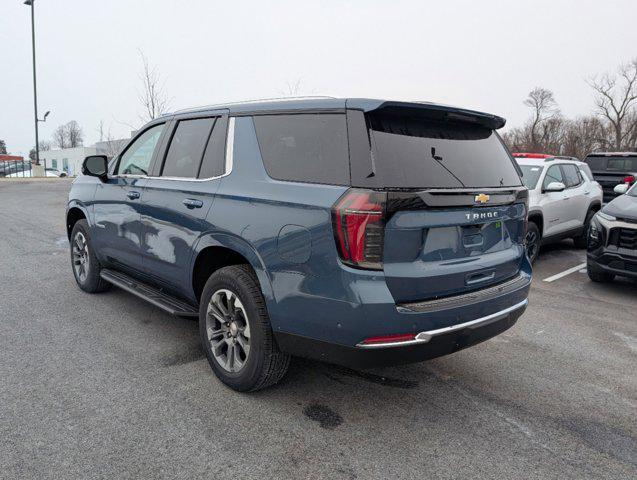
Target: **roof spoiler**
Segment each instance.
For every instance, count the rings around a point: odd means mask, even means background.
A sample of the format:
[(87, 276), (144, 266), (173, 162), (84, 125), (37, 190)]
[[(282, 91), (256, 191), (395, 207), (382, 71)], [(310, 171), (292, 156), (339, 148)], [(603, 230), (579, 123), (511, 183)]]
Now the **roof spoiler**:
[(467, 123), (471, 123), (493, 129), (500, 129), (505, 125), (506, 121), (504, 118), (491, 114), (450, 106), (425, 102), (374, 101), (365, 99), (349, 99), (345, 102), (347, 108), (359, 109), (365, 112), (380, 111), (388, 113), (394, 112), (409, 113), (420, 116), (429, 117), (436, 120), (446, 120)]

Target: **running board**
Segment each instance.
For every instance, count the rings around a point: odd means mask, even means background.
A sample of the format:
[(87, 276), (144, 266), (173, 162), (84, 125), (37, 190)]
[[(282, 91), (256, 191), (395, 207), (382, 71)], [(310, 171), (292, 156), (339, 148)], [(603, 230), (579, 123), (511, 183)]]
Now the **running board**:
[(128, 275), (117, 271), (106, 269), (102, 269), (99, 276), (104, 280), (152, 304), (173, 315), (187, 317), (199, 317), (199, 311), (191, 305), (165, 293), (156, 288), (139, 281)]

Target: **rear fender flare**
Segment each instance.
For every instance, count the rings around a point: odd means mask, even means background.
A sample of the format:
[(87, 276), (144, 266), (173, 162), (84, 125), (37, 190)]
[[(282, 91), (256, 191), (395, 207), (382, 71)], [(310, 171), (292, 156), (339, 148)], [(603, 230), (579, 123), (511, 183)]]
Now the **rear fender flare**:
[(192, 257), (190, 262), (189, 275), (191, 291), (195, 291), (192, 283), (193, 271), (196, 259), (201, 251), (209, 247), (224, 247), (234, 251), (246, 258), (256, 274), (259, 281), (262, 293), (270, 312), (275, 300), (272, 285), (265, 264), (255, 248), (248, 242), (242, 238), (232, 234), (226, 233), (208, 233), (201, 236), (194, 246)]
[(601, 208), (601, 202), (597, 201), (592, 201), (588, 208), (588, 211), (599, 211)]
[[(539, 219), (539, 223), (538, 226), (540, 230), (540, 232), (543, 236), (544, 228), (544, 222), (543, 213), (541, 210), (533, 209), (529, 211), (528, 215), (529, 221), (532, 221), (532, 219)], [(536, 223), (538, 222), (533, 222)]]

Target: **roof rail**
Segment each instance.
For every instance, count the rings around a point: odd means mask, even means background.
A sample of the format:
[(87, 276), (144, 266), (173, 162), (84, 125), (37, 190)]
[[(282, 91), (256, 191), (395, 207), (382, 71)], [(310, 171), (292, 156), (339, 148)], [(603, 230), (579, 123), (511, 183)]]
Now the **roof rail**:
[(527, 158), (544, 159), (551, 158), (554, 156), (545, 154), (533, 153), (517, 152), (512, 154), (513, 157), (518, 158)]
[(289, 101), (294, 101), (310, 99), (335, 99), (338, 97), (323, 95), (315, 95), (311, 96), (281, 97), (247, 100), (215, 104), (197, 107), (182, 109), (173, 112), (173, 114), (181, 113), (194, 112), (202, 110), (207, 110), (215, 108), (222, 108), (224, 107), (238, 105), (254, 103), (282, 102)]

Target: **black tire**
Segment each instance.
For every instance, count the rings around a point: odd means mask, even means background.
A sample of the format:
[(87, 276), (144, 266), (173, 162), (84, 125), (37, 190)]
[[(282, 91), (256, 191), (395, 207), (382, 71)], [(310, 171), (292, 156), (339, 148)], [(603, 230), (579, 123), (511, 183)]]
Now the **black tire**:
[(541, 241), (541, 234), (539, 229), (536, 223), (529, 221), (527, 231), (525, 238), (525, 247), (527, 255), (531, 264), (533, 264), (537, 258), (539, 254), (540, 247)]
[[(256, 391), (277, 383), (286, 374), (290, 361), (290, 356), (280, 351), (275, 342), (264, 299), (257, 279), (251, 267), (247, 265), (237, 265), (222, 268), (213, 273), (205, 284), (201, 298), (199, 318), (200, 336), (204, 350), (211, 367), (215, 374), (224, 384), (237, 391)], [(222, 308), (215, 311), (222, 313), (225, 324), (220, 321), (219, 315), (209, 314), (209, 310), (214, 311), (223, 295), (227, 300), (225, 313)], [(231, 352), (244, 352), (244, 356), (237, 360), (231, 361)], [(248, 340), (249, 354), (238, 347)], [(246, 324), (249, 331), (249, 337), (242, 336), (246, 331)], [(232, 302), (232, 309), (228, 306), (234, 294), (235, 298)], [(237, 298), (241, 309), (235, 308)], [(243, 330), (235, 325), (243, 324)], [(216, 300), (212, 302), (214, 294)], [(232, 371), (233, 366), (237, 371)]]
[(591, 220), (596, 212), (592, 210), (589, 210), (586, 216), (582, 233), (578, 237), (573, 237), (573, 241), (576, 248), (586, 248), (587, 246), (588, 234)]
[(590, 279), (594, 282), (601, 283), (605, 283), (613, 281), (616, 275), (610, 273), (602, 272), (597, 270), (591, 269), (590, 265), (587, 265), (587, 273)]
[[(90, 293), (96, 293), (105, 291), (110, 288), (110, 284), (100, 277), (101, 266), (94, 252), (87, 222), (84, 218), (76, 222), (73, 228), (70, 239), (70, 253), (72, 270), (77, 284), (84, 291)], [(80, 238), (84, 238), (86, 245), (86, 249), (84, 255), (85, 276), (82, 276), (76, 267), (79, 258), (73, 252), (79, 250), (79, 244)]]

